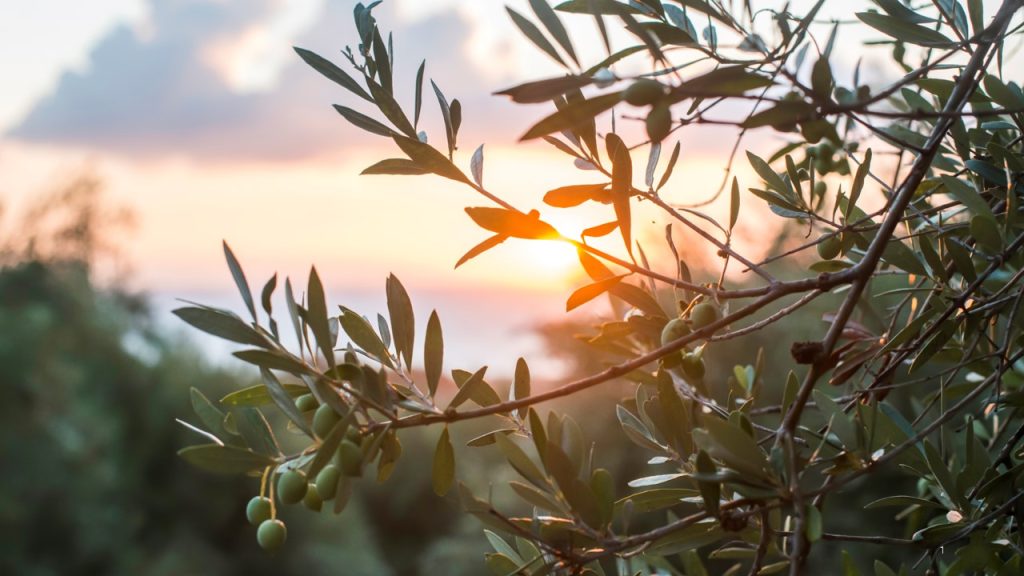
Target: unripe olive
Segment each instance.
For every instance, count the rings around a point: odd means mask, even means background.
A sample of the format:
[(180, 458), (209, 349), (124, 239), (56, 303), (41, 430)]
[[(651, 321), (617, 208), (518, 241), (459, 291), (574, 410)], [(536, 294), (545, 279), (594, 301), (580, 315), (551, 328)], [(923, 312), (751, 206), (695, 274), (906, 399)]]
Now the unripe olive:
[(831, 158), (834, 153), (835, 153), (836, 149), (835, 145), (831, 141), (827, 139), (823, 139), (819, 145), (818, 143), (819, 153), (819, 157), (824, 157)]
[(280, 475), (277, 485), (277, 494), (280, 501), (286, 504), (294, 504), (299, 502), (303, 499), (308, 488), (306, 474), (300, 470), (289, 470)]
[(303, 498), (303, 503), (305, 507), (313, 511), (321, 511), (323, 500), (314, 486), (311, 486), (307, 488), (305, 496)]
[(820, 174), (825, 174), (829, 172), (832, 168), (833, 164), (829, 157), (820, 156), (815, 161), (815, 170)]
[(313, 432), (322, 439), (327, 436), (340, 419), (340, 417), (328, 404), (322, 404), (316, 411), (313, 418)]
[(300, 412), (304, 412), (311, 411), (317, 408), (318, 403), (312, 394), (305, 394), (298, 397), (295, 402), (296, 406)]
[(677, 319), (670, 320), (664, 327), (661, 334), (661, 344), (664, 345), (692, 333), (689, 327), (683, 319), (675, 318)]
[(847, 161), (843, 160), (843, 161), (836, 163), (835, 165), (837, 173), (841, 175), (848, 175), (850, 172), (850, 167)]
[(261, 548), (268, 551), (273, 551), (281, 547), (287, 539), (287, 530), (285, 525), (282, 521), (275, 519), (263, 521), (259, 526), (257, 533), (257, 541)]
[(705, 363), (702, 357), (692, 353), (688, 353), (683, 356), (682, 363), (681, 362), (684, 375), (689, 379), (699, 381), (703, 379), (706, 369)]
[(813, 191), (814, 195), (820, 197), (824, 195), (827, 191), (827, 184), (823, 181), (820, 180), (815, 183)]
[(644, 106), (653, 104), (664, 95), (664, 86), (660, 83), (654, 80), (645, 78), (637, 80), (624, 91), (622, 96), (624, 101), (635, 106)]
[(257, 526), (266, 520), (270, 519), (272, 514), (271, 512), (272, 508), (270, 499), (262, 496), (256, 496), (249, 501), (246, 508), (246, 516), (251, 525)]
[(820, 257), (825, 260), (831, 260), (837, 257), (841, 251), (841, 242), (837, 235), (831, 235), (829, 236), (820, 238), (817, 246), (817, 250)]
[(340, 470), (336, 465), (328, 464), (318, 473), (315, 483), (316, 490), (322, 500), (330, 500), (336, 495), (337, 487), (340, 477)]
[(646, 127), (649, 138), (652, 142), (660, 142), (670, 133), (672, 126), (672, 120), (671, 113), (668, 106), (659, 104), (652, 107), (646, 119)]
[(342, 441), (339, 447), (339, 458), (341, 470), (346, 476), (355, 477), (361, 476), (362, 472), (362, 451), (358, 444), (346, 439)]
[(690, 321), (693, 328), (698, 330), (715, 322), (718, 318), (718, 311), (716, 306), (709, 302), (702, 302), (693, 307), (690, 313)]

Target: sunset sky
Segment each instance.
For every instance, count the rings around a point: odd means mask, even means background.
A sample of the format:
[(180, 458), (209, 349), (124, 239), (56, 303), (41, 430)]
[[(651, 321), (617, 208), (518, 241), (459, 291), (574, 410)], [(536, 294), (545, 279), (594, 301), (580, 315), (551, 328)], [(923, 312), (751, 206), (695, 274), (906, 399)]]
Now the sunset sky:
[[(220, 247), (222, 238), (231, 244), (255, 285), (276, 271), (303, 280), (310, 264), (316, 265), (335, 299), (369, 315), (383, 310), (383, 278), (394, 271), (410, 289), (421, 319), (434, 307), (457, 324), (468, 348), (464, 361), (482, 361), (493, 346), (508, 352), (510, 368), (519, 353), (539, 353), (527, 328), (564, 310), (564, 297), (582, 282), (572, 252), (563, 246), (510, 242), (455, 271), (457, 258), (487, 235), (467, 218), (462, 207), (487, 203), (467, 188), (432, 177), (411, 178), (357, 176), (361, 168), (395, 154), (391, 142), (352, 128), (329, 107), (333, 103), (358, 106), (354, 98), (304, 65), (290, 49), (295, 44), (333, 58), (356, 38), (351, 21), (352, 0), (96, 0), (92, 2), (38, 1), (0, 5), (0, 32), (14, 49), (0, 52), (0, 66), (7, 78), (0, 100), (0, 195), (13, 207), (88, 168), (104, 180), (110, 199), (133, 209), (139, 224), (124, 240), (124, 256), (132, 267), (131, 285), (153, 293), (164, 314), (174, 297), (203, 298), (238, 309)], [(517, 106), (491, 93), (517, 83), (559, 74), (560, 70), (518, 35), (498, 0), (389, 0), (374, 11), (383, 28), (395, 30), (396, 90), (410, 103), (416, 67), (426, 57), (428, 75), (451, 97), (462, 100), (465, 118), (456, 160), (466, 168), (473, 149), (485, 143), (485, 182), (522, 209), (541, 208), (544, 217), (569, 232), (611, 220), (610, 208), (601, 206), (568, 217), (540, 203), (545, 191), (561, 185), (597, 181), (545, 146), (515, 144), (524, 129), (550, 111), (548, 105)], [(704, 198), (721, 179), (722, 156), (732, 143), (728, 136), (711, 130), (688, 133), (672, 198), (682, 201)], [(570, 18), (572, 32), (596, 57), (599, 43), (591, 21)], [(433, 141), (444, 140), (432, 96), (424, 101), (425, 126)], [(859, 54), (839, 54), (848, 66)], [(742, 232), (756, 243), (757, 227)], [(867, 74), (885, 75), (867, 62)], [(508, 2), (528, 13), (525, 1)], [(665, 250), (652, 239), (652, 251)]]

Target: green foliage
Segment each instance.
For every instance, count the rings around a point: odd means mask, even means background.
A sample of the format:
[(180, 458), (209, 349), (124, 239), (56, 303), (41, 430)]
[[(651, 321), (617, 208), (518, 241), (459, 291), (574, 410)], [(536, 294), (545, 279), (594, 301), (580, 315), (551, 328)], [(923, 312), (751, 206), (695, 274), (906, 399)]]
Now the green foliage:
[[(606, 204), (609, 214), (575, 239), (561, 233), (535, 209), (522, 209), (483, 186), (483, 147), (471, 155), (468, 177), (457, 157), (462, 105), (432, 82), (445, 132), (445, 148), (435, 148), (419, 126), (424, 67), (417, 74), (413, 122), (395, 97), (391, 50), (368, 6), (355, 7), (360, 49), (342, 52), (356, 76), (304, 49), (298, 54), (316, 70), (377, 109), (378, 119), (341, 106), (337, 110), (356, 127), (392, 139), (404, 157), (379, 161), (365, 173), (440, 176), (470, 188), (495, 206), (466, 208), (467, 216), (490, 236), (468, 251), (457, 267), (505, 241), (561, 241), (576, 248), (589, 281), (567, 297), (567, 310), (607, 295), (614, 314), (585, 337), (601, 368), (544, 391), (530, 390), (528, 365), (520, 358), (509, 390), (486, 380), (487, 367), (450, 369), (451, 384), (444, 383), (444, 340), (437, 312), (431, 313), (420, 357), (416, 348), (412, 299), (395, 275), (386, 280), (388, 317), (374, 323), (348, 307), (330, 313), (318, 275), (311, 270), (304, 299), (284, 283), (297, 346), (282, 343), (272, 317), (260, 322), (242, 267), (225, 245), (228, 264), (253, 323), (214, 308), (186, 307), (177, 314), (201, 330), (250, 347), (234, 355), (260, 369), (267, 392), (245, 391), (242, 401), (216, 404), (197, 393), (192, 404), (214, 443), (183, 449), (183, 457), (208, 467), (280, 479), (276, 496), (281, 502), (298, 501), (306, 493), (305, 469), (337, 513), (344, 509), (352, 485), (386, 481), (405, 452), (398, 432), (431, 426), (442, 428), (431, 454), (434, 493), (456, 493), (463, 509), (482, 523), (493, 550), (483, 561), (494, 574), (684, 574), (863, 573), (852, 551), (868, 545), (886, 556), (870, 567), (876, 574), (1017, 572), (1020, 563), (1024, 358), (1020, 308), (1024, 298), (1024, 232), (1020, 185), (1024, 171), (1024, 92), (1002, 69), (1003, 48), (1023, 7), (1012, 0), (985, 16), (981, 2), (945, 0), (920, 8), (889, 0), (847, 22), (820, 23), (821, 0), (800, 15), (788, 9), (727, 9), (717, 2), (571, 1), (554, 6), (531, 0), (532, 17), (509, 9), (513, 23), (533, 45), (565, 69), (566, 76), (531, 81), (500, 92), (519, 103), (552, 101), (555, 109), (524, 132), (523, 140), (541, 139), (588, 172), (587, 181), (553, 188), (543, 199), (550, 208), (569, 209), (588, 203)], [(703, 123), (782, 136), (781, 148), (745, 152), (754, 181), (727, 159), (727, 175), (709, 201), (687, 206), (672, 198), (680, 145), (661, 163), (662, 145)], [(624, 439), (639, 447), (639, 466), (613, 474), (577, 419), (556, 410), (536, 411), (543, 402), (587, 392), (615, 380), (632, 388), (613, 410)], [(453, 437), (474, 419), (487, 427), (467, 445), (498, 452), (520, 479), (500, 482), (523, 501), (517, 505), (478, 495), (463, 481)], [(851, 26), (869, 34), (874, 51), (887, 50), (903, 74), (893, 82), (868, 85), (841, 68), (833, 51)], [(296, 389), (321, 403), (298, 450), (282, 450), (259, 405), (276, 407), (299, 433), (307, 429), (305, 412), (292, 401)], [(585, 70), (562, 18), (594, 18), (608, 57)], [(648, 259), (635, 211), (642, 202), (663, 212), (668, 261)], [(733, 232), (756, 223), (767, 254), (738, 251)], [(694, 250), (677, 251), (677, 239), (703, 244), (722, 261), (698, 267)], [(701, 209), (719, 197), (731, 182), (727, 224)], [(617, 21), (630, 45), (613, 47), (607, 20)], [(424, 374), (415, 373), (410, 361), (422, 357)], [(633, 157), (646, 149), (646, 171)], [(645, 65), (644, 75), (618, 75)], [(776, 231), (762, 227), (771, 213)]]

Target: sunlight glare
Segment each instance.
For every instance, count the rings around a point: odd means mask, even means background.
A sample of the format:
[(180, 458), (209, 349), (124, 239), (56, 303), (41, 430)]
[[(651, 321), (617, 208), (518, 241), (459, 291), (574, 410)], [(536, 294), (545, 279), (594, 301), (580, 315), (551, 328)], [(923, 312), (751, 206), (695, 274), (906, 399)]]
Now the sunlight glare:
[(566, 284), (576, 275), (580, 268), (575, 248), (568, 243), (548, 240), (535, 240), (516, 247), (529, 269), (534, 271), (534, 281), (539, 284), (555, 283), (560, 286)]

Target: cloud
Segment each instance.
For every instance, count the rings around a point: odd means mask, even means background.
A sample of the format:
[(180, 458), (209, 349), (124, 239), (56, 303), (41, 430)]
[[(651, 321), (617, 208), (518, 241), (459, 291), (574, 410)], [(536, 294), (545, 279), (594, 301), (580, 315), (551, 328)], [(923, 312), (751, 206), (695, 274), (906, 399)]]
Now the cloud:
[[(292, 54), (269, 89), (254, 91), (241, 87), (231, 68), (240, 53), (252, 59), (253, 47), (278, 13), (280, 0), (154, 1), (150, 2), (150, 24), (146, 33), (124, 26), (115, 29), (93, 48), (86, 71), (65, 73), (53, 93), (39, 101), (6, 136), (24, 141), (80, 147), (138, 157), (169, 155), (211, 160), (299, 158), (336, 151), (376, 139), (346, 124), (328, 106), (335, 101), (371, 112), (339, 87), (319, 76)], [(383, 28), (396, 28), (396, 89), (410, 97), (400, 99), (410, 104), (415, 70), (421, 58), (428, 59), (428, 75), (437, 77), (449, 97), (463, 97), (468, 137), (479, 141), (495, 133), (516, 134), (538, 111), (518, 109), (487, 95), (496, 88), (493, 77), (477, 71), (467, 53), (471, 24), (455, 11), (447, 11), (410, 24), (400, 23), (387, 2), (374, 12)], [(339, 49), (356, 38), (350, 10), (354, 2), (328, 1), (312, 28), (294, 41), (342, 63)], [(424, 115), (436, 116), (436, 104), (428, 84), (424, 93)], [(487, 125), (476, 130), (472, 126), (473, 120), (487, 120)], [(430, 123), (435, 140), (441, 136), (434, 123)]]

